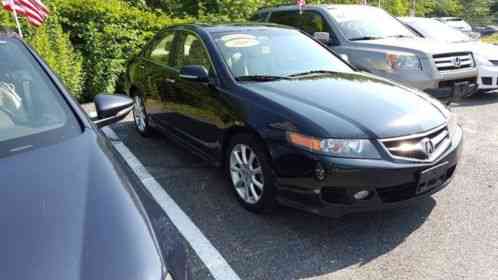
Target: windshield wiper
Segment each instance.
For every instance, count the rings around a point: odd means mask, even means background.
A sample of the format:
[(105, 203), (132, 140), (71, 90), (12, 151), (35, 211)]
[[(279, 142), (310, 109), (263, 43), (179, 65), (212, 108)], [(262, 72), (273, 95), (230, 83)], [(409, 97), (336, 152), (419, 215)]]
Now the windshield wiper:
[(288, 77), (272, 75), (248, 75), (244, 76), (240, 76), (236, 77), (236, 80), (239, 81), (255, 81), (260, 82), (275, 81), (280, 80), (289, 79)]
[(289, 77), (293, 78), (296, 77), (312, 75), (317, 74), (335, 74), (338, 72), (327, 70), (310, 70), (312, 71), (308, 71), (300, 73), (292, 74), (287, 77)]
[(351, 38), (348, 40), (352, 41), (359, 41), (374, 40), (383, 39), (383, 37), (369, 36), (363, 36), (365, 37), (361, 37)]

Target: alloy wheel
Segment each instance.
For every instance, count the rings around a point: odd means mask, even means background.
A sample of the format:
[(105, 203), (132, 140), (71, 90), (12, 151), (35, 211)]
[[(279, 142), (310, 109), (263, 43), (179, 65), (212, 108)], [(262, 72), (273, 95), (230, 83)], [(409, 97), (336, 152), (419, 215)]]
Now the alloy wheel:
[(264, 177), (262, 168), (256, 154), (249, 146), (242, 144), (238, 144), (233, 147), (230, 157), (230, 171), (231, 179), (237, 193), (244, 202), (251, 204), (255, 204), (259, 202), (263, 194), (264, 186)]
[(134, 106), (134, 117), (135, 123), (138, 129), (143, 132), (146, 130), (146, 125), (147, 127), (146, 121), (146, 117), (145, 108), (143, 103), (143, 99), (139, 96), (135, 96), (134, 101), (135, 99)]

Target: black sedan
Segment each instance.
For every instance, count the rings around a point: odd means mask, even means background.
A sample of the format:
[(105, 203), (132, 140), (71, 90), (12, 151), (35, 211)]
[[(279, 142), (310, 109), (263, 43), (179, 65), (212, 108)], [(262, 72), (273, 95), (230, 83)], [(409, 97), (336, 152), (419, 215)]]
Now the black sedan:
[[(96, 100), (99, 119), (92, 123), (56, 77), (38, 56), (21, 40), (14, 35), (0, 34), (0, 214), (2, 249), (0, 253), (0, 279), (121, 279), (153, 279), (160, 280), (169, 279), (166, 264), (146, 213), (132, 185), (132, 181), (111, 144), (97, 128), (109, 124), (126, 116), (133, 109), (133, 100), (126, 96), (99, 95)], [(178, 274), (176, 280), (183, 279), (184, 275)], [(183, 266), (178, 271), (185, 271)], [(173, 254), (180, 256), (181, 252)]]
[(453, 177), (458, 162), (463, 136), (455, 117), (442, 104), (423, 93), (368, 74), (359, 72), (321, 44), (297, 30), (274, 25), (187, 25), (168, 28), (159, 33), (130, 64), (128, 71), (129, 94), (135, 99), (135, 123), (139, 132), (146, 137), (154, 129), (166, 133), (196, 153), (225, 168), (237, 198), (247, 209), (258, 212), (271, 210), (277, 202), (320, 214), (338, 216), (346, 213), (393, 207), (431, 195), (447, 186)]

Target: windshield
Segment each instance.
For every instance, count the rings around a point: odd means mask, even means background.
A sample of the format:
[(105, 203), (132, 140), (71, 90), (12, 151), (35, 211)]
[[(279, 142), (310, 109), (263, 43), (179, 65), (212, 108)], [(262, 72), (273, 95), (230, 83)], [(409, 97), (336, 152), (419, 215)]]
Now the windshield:
[(417, 37), (408, 28), (382, 9), (372, 8), (344, 7), (342, 8), (333, 8), (328, 10), (333, 19), (336, 21), (341, 31), (348, 40), (357, 41), (363, 40), (378, 39), (392, 37)]
[(225, 61), (235, 78), (250, 77), (255, 77), (264, 80), (270, 80), (273, 78), (286, 78), (294, 75), (311, 72), (353, 72), (353, 69), (343, 62), (324, 47), (300, 32), (295, 30), (271, 28), (261, 28), (263, 29), (244, 30), (233, 32), (223, 32), (214, 34), (216, 43)]
[(428, 38), (435, 39), (439, 41), (450, 42), (452, 43), (457, 42), (467, 42), (472, 40), (467, 35), (447, 25), (436, 20), (426, 19), (422, 19), (413, 22), (409, 24), (411, 26), (425, 37)]
[(62, 140), (79, 132), (77, 121), (60, 95), (50, 80), (25, 47), (19, 41), (10, 39), (4, 40), (0, 39), (0, 157), (16, 152), (33, 148)]

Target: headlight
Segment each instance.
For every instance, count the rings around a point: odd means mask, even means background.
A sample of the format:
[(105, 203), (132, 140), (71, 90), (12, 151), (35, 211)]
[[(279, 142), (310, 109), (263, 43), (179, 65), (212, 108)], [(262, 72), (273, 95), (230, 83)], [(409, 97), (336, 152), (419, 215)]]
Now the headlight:
[(290, 143), (305, 149), (311, 151), (334, 156), (348, 158), (378, 159), (381, 158), (377, 150), (370, 140), (364, 139), (320, 139), (293, 132), (288, 132), (288, 140)]
[(422, 71), (422, 64), (420, 60), (417, 56), (413, 54), (403, 53), (386, 53), (386, 62), (391, 71), (392, 72), (396, 72), (400, 70), (415, 71)]
[(481, 55), (477, 54), (475, 54), (475, 58), (478, 65), (485, 66), (494, 66), (494, 64), (485, 57)]

